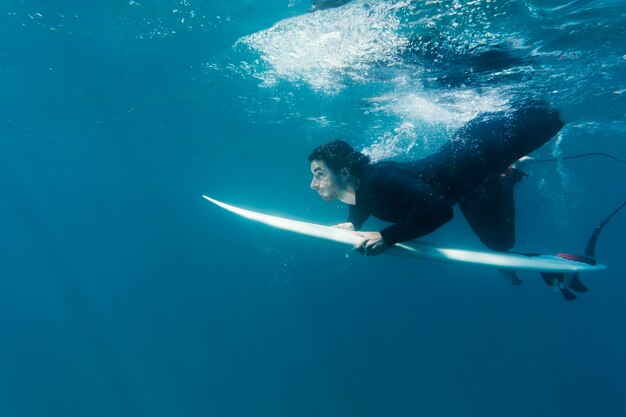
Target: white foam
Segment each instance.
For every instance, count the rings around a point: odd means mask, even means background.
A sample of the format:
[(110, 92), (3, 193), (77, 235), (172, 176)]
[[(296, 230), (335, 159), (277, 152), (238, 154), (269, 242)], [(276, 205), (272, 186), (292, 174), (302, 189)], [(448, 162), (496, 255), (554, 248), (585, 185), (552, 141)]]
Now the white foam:
[(508, 106), (508, 101), (495, 90), (480, 94), (471, 90), (451, 91), (434, 96), (421, 91), (415, 92), (396, 92), (387, 95), (366, 99), (372, 106), (371, 112), (382, 112), (396, 117), (399, 121), (397, 126), (390, 132), (384, 132), (368, 147), (363, 151), (374, 160), (399, 157), (415, 157), (424, 156), (434, 151), (447, 141), (453, 132), (467, 122), (481, 113), (505, 110)]
[(397, 32), (400, 23), (395, 10), (404, 6), (404, 3), (376, 1), (372, 2), (356, 1), (339, 8), (322, 10), (288, 19), (279, 22), (269, 29), (241, 38), (238, 42), (260, 53), (261, 59), (268, 66), (255, 74), (267, 85), (272, 85), (281, 80), (297, 83), (305, 83), (315, 90), (330, 93), (336, 93), (342, 89), (348, 80), (359, 82), (365, 81), (371, 68), (383, 62), (389, 62), (407, 42), (406, 38)]

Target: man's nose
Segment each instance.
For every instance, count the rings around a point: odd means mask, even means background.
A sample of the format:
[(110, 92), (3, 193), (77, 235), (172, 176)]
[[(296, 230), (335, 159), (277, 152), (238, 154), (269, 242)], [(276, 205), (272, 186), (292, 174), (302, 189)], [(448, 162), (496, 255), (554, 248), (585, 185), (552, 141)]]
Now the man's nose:
[(318, 186), (318, 182), (314, 179), (313, 179), (310, 184), (310, 188), (316, 190)]

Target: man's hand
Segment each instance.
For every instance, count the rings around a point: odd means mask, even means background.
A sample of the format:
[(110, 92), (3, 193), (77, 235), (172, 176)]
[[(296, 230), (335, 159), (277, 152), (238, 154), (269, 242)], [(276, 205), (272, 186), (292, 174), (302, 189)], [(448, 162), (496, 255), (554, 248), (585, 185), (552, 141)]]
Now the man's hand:
[(378, 255), (387, 249), (388, 245), (384, 241), (380, 233), (378, 232), (357, 232), (356, 234), (364, 238), (363, 241), (355, 246), (356, 251), (363, 255), (370, 256)]
[(333, 227), (351, 231), (355, 231), (355, 229), (354, 225), (350, 222), (344, 222), (346, 223), (342, 223), (332, 226)]

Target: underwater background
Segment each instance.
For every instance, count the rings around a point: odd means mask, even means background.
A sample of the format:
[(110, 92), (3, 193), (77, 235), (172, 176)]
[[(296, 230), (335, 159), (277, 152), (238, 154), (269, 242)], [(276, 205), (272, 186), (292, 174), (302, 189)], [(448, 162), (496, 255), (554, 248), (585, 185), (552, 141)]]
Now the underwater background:
[[(206, 202), (201, 194), (275, 214), (327, 224), (343, 222), (348, 211), (340, 203), (323, 203), (310, 187), (308, 152), (325, 141), (342, 138), (377, 159), (405, 160), (430, 155), (464, 123), (481, 112), (509, 109), (522, 97), (542, 98), (559, 108), (566, 127), (534, 156), (543, 160), (597, 151), (626, 158), (626, 4), (621, 0), (430, 0), (426, 1), (190, 0), (0, 0), (0, 417), (43, 416), (516, 416), (621, 417), (626, 415), (626, 262), (626, 212), (619, 212), (602, 233), (597, 245), (598, 260), (610, 269), (581, 277), (590, 290), (571, 303), (545, 285), (539, 274), (519, 273), (524, 285), (514, 288), (493, 269), (413, 261), (384, 256), (365, 258), (344, 247), (275, 230), (243, 220)], [(516, 187), (518, 252), (581, 253), (594, 228), (626, 199), (625, 165), (600, 155), (584, 158), (526, 165), (529, 179)], [(445, 246), (484, 249), (458, 211), (453, 221), (425, 239)], [(371, 218), (365, 228), (375, 230), (382, 225)]]

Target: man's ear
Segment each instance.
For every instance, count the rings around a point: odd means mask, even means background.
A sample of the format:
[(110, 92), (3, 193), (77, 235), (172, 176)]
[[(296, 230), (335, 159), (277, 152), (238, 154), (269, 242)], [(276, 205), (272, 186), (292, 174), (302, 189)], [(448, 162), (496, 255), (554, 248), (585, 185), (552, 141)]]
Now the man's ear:
[(345, 167), (340, 170), (340, 174), (343, 181), (347, 181), (349, 178), (351, 174), (349, 168)]

